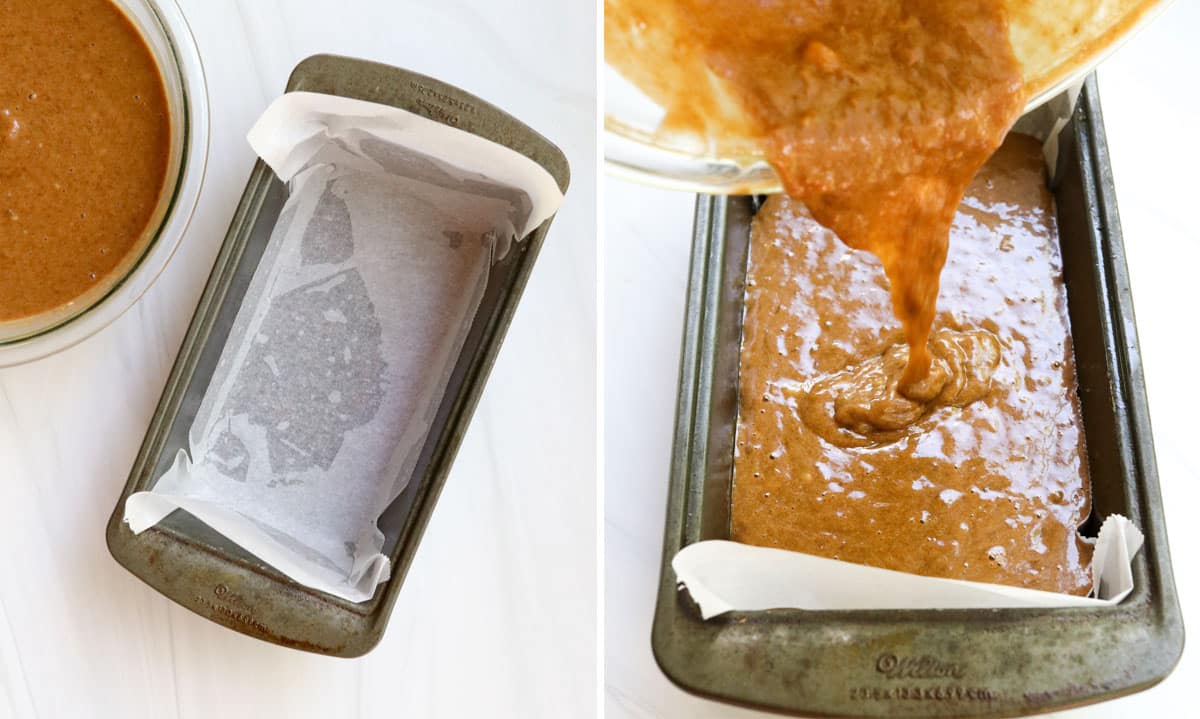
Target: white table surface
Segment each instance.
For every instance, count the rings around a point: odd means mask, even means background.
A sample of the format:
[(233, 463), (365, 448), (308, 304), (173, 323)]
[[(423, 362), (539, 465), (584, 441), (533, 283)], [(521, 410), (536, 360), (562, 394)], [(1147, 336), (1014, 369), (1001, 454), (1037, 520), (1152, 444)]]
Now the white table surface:
[[(609, 178), (604, 181), (604, 244), (605, 548), (605, 712), (610, 719), (706, 719), (769, 716), (692, 697), (673, 686), (657, 668), (650, 650), (650, 631), (659, 571), (694, 199), (689, 194), (656, 190)], [(1195, 167), (1199, 166), (1200, 97), (1194, 92), (1200, 68), (1200, 3), (1181, 1), (1102, 65), (1098, 75), (1134, 297), (1176, 582), (1186, 622), (1200, 630), (1200, 565), (1193, 556), (1200, 550), (1193, 515), (1200, 506), (1200, 460), (1195, 456), (1196, 406), (1200, 399), (1196, 370), (1199, 349), (1194, 314), (1200, 303), (1192, 295), (1200, 262), (1200, 223), (1197, 219)], [(1188, 648), (1173, 674), (1158, 686), (1134, 696), (1059, 714), (1063, 717), (1195, 717), (1195, 686), (1200, 677), (1200, 648)]]
[[(381, 0), (180, 0), (196, 37), (206, 69), (212, 110), (211, 158), (198, 214), (166, 272), (137, 306), (106, 330), (66, 353), (0, 373), (0, 662), (0, 717), (160, 719), (172, 717), (586, 717), (595, 715), (596, 632), (595, 373), (596, 270), (595, 17), (591, 0), (385, 2)], [(105, 548), (104, 531), (254, 160), (243, 136), (302, 57), (328, 51), (390, 63), (440, 78), (501, 106), (561, 146), (572, 164), (572, 186), (547, 240), (380, 646), (363, 659), (343, 661), (281, 648), (231, 632), (169, 602), (117, 565)]]

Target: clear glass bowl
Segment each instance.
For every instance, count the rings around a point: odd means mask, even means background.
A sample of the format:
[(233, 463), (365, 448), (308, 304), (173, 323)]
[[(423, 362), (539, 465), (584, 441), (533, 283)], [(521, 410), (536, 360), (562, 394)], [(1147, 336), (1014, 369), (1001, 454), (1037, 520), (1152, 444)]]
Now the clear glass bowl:
[[(659, 187), (715, 194), (767, 194), (781, 191), (779, 179), (761, 156), (746, 148), (744, 142), (727, 146), (691, 135), (663, 133), (657, 130), (664, 111), (606, 63), (605, 68), (604, 154), (608, 173)], [(1167, 7), (1169, 0), (1039, 0), (1035, 2), (1009, 1), (1021, 26), (1013, 34), (1018, 56), (1024, 62), (1031, 99), (1026, 110), (1033, 109), (1081, 80), (1113, 50)], [(1062, 51), (1057, 57), (1046, 54), (1044, 38), (1047, 33), (1062, 35)], [(1078, 28), (1071, 35), (1063, 32), (1066, 27)]]
[(175, 0), (112, 0), (135, 24), (156, 59), (163, 78), (171, 124), (171, 138), (167, 177), (156, 213), (139, 244), (140, 251), (132, 252), (106, 282), (65, 306), (28, 318), (0, 323), (0, 368), (35, 360), (76, 344), (114, 322), (148, 290), (171, 259), (193, 216), (205, 174), (209, 139), (209, 106), (204, 72), (195, 40)]

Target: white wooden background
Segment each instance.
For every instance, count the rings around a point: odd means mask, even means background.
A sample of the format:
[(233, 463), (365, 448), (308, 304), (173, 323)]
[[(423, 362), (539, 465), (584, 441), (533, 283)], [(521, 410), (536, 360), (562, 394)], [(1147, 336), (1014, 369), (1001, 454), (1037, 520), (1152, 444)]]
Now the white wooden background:
[[(605, 592), (606, 716), (612, 719), (719, 719), (768, 715), (705, 701), (680, 692), (658, 671), (650, 651), (650, 629), (658, 578), (694, 197), (681, 193), (655, 191), (609, 178), (604, 182), (605, 258)], [(1098, 76), (1130, 271), (1177, 586), (1193, 638), (1200, 629), (1200, 543), (1195, 516), (1200, 509), (1200, 444), (1196, 440), (1200, 379), (1196, 286), (1200, 285), (1200, 204), (1196, 176), (1200, 161), (1200, 96), (1196, 93), (1200, 64), (1200, 2), (1178, 0), (1163, 16), (1103, 64)], [(1146, 717), (1161, 719), (1200, 716), (1194, 696), (1200, 676), (1200, 648), (1191, 646), (1172, 675), (1159, 686), (1138, 695), (1062, 714), (1063, 719)]]
[[(0, 373), (0, 717), (160, 719), (202, 717), (585, 717), (595, 715), (596, 629), (595, 391), (595, 9), (591, 0), (411, 0), (179, 0), (196, 36), (207, 73), (212, 113), (211, 157), (197, 216), (172, 263), (146, 297), (112, 327), (63, 354)], [(546, 244), (380, 647), (361, 660), (323, 658), (269, 645), (221, 628), (165, 600), (118, 566), (106, 551), (103, 532), (254, 160), (243, 136), (302, 57), (328, 51), (395, 64), (448, 81), (504, 108), (562, 146), (572, 164), (572, 186)]]

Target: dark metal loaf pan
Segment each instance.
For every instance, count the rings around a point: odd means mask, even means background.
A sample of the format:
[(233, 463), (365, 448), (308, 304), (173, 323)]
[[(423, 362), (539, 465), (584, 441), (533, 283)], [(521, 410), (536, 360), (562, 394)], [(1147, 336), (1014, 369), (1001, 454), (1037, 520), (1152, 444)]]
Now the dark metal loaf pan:
[[(277, 644), (329, 655), (351, 657), (367, 653), (379, 640), (548, 229), (549, 219), (491, 267), (486, 289), (410, 483), (378, 522), (392, 566), (390, 579), (380, 585), (372, 599), (359, 605), (301, 586), (239, 548), (184, 511), (176, 511), (158, 525), (135, 537), (123, 521), (124, 504), (131, 493), (150, 489), (172, 461), (178, 449), (187, 447), (187, 435), (244, 296), (286, 197), (286, 188), (261, 160), (253, 170), (124, 489), (107, 526), (108, 547), (118, 562), (164, 595), (204, 617), (242, 633)], [(557, 147), (506, 113), (461, 90), (419, 74), (376, 63), (328, 55), (306, 58), (293, 72), (286, 90), (326, 93), (392, 105), (475, 134), (514, 149), (544, 166), (565, 192), (569, 174), (566, 159)]]
[[(713, 698), (791, 713), (833, 716), (1014, 716), (1085, 704), (1140, 691), (1163, 679), (1176, 664), (1183, 647), (1183, 625), (1172, 576), (1127, 273), (1096, 87), (1091, 78), (1059, 140), (1057, 176), (1053, 181), (1093, 491), (1093, 515), (1084, 529), (1093, 537), (1098, 519), (1116, 512), (1131, 518), (1145, 534), (1145, 545), (1134, 561), (1136, 589), (1126, 600), (1111, 608), (887, 611), (807, 611), (792, 609), (729, 613), (704, 622), (686, 591), (679, 590), (669, 561), (682, 546), (705, 539), (728, 538), (743, 298), (750, 222), (758, 204), (751, 197), (698, 198), (661, 578), (653, 630), (653, 650), (662, 670), (682, 688)], [(902, 678), (883, 672), (896, 658), (955, 668), (953, 673), (915, 671)]]

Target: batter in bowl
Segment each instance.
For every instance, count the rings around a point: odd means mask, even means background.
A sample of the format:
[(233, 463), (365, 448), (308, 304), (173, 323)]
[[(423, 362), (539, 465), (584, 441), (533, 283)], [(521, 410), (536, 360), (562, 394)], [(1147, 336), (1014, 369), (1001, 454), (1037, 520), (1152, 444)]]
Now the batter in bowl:
[(116, 283), (146, 245), (148, 227), (157, 211), (166, 178), (171, 125), (162, 77), (148, 46), (128, 18), (108, 0), (0, 0), (0, 57), (4, 57), (0, 91), (0, 322), (21, 319), (60, 309), (86, 294)]

